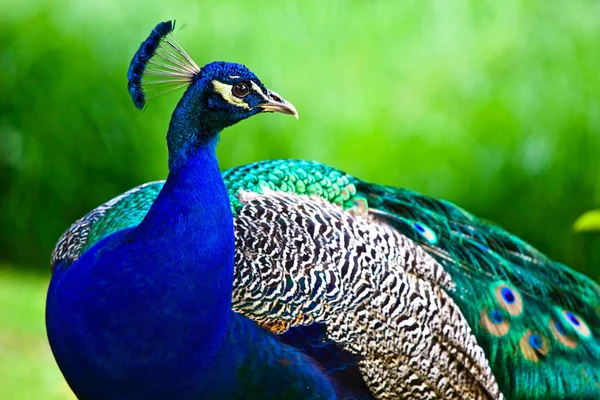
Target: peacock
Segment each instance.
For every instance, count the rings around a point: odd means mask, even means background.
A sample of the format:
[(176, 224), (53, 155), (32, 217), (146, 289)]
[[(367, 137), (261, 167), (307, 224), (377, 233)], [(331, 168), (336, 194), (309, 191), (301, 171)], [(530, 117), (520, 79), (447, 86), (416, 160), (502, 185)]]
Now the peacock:
[(297, 160), (262, 161), (219, 172), (215, 151), (220, 130), (261, 112), (278, 112), (298, 116), (294, 106), (264, 86), (254, 73), (236, 63), (214, 62), (200, 68), (172, 37), (175, 22), (158, 23), (133, 57), (128, 73), (128, 89), (135, 105), (141, 109), (149, 97), (167, 90), (187, 88), (172, 115), (167, 135), (169, 174), (166, 180), (143, 184), (107, 202), (74, 223), (59, 239), (52, 256), (52, 276), (47, 297), (46, 320), (48, 337), (57, 364), (79, 399), (600, 399), (600, 287), (592, 280), (551, 259), (517, 237), (451, 203), (404, 189), (368, 183), (322, 163)]

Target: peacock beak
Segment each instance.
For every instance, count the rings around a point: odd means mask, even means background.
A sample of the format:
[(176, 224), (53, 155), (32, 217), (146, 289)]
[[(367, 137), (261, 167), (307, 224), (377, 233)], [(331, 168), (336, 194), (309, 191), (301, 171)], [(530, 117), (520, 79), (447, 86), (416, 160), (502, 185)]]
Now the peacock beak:
[(288, 102), (276, 93), (269, 90), (267, 92), (267, 102), (259, 105), (265, 112), (278, 112), (289, 115), (294, 115), (298, 120), (298, 112), (292, 104)]

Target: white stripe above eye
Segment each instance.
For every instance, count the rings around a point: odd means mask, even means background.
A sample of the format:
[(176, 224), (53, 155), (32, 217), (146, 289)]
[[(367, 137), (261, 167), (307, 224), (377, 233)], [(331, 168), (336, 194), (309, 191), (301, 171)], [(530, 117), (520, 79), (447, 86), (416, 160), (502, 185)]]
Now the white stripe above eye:
[(252, 88), (263, 97), (266, 101), (270, 101), (270, 99), (265, 95), (260, 87), (253, 81), (251, 81)]
[(212, 80), (213, 87), (215, 92), (220, 94), (223, 98), (226, 101), (233, 105), (249, 109), (251, 107), (242, 99), (237, 97), (232, 94), (232, 85), (226, 84), (221, 82), (217, 80)]

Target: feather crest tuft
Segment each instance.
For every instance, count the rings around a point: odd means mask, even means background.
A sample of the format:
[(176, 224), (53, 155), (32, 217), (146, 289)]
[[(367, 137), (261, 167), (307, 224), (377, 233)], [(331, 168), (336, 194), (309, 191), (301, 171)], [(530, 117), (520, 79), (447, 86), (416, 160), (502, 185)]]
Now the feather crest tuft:
[[(149, 36), (141, 45), (131, 61), (128, 72), (128, 89), (135, 106), (140, 109), (144, 107), (146, 100), (168, 92), (182, 88), (194, 82), (201, 70), (193, 60), (175, 40), (171, 34), (175, 27), (175, 21), (166, 21), (158, 24), (152, 31)], [(150, 84), (154, 87), (149, 88)]]

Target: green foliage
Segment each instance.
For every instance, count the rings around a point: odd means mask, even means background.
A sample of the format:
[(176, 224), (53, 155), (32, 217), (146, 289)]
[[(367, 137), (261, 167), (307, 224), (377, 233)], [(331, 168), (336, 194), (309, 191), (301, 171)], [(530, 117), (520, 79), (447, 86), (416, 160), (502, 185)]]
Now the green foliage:
[(46, 338), (44, 323), (44, 308), (48, 277), (37, 274), (29, 274), (11, 269), (4, 265), (0, 265), (0, 304), (3, 310), (0, 314), (0, 373), (2, 377), (2, 383), (0, 387), (0, 398), (8, 400), (71, 400), (75, 399), (63, 378), (55, 362)]
[(578, 218), (575, 223), (573, 229), (577, 232), (589, 232), (600, 231), (600, 210), (593, 210), (585, 213)]
[(3, 1), (0, 5), (0, 183), (0, 258), (46, 270), (51, 249), (64, 228), (95, 206), (140, 183), (166, 177), (166, 150), (164, 140), (168, 119), (180, 92), (150, 102), (145, 112), (135, 110), (125, 89), (127, 64), (140, 43), (159, 20), (178, 19), (177, 39), (200, 65), (217, 59), (245, 63), (271, 88), (295, 104), (300, 113), (300, 121), (273, 115), (254, 118), (227, 131), (218, 150), (223, 169), (261, 159), (298, 158), (322, 161), (366, 180), (408, 188), (450, 200), (481, 217), (497, 222), (552, 257), (598, 277), (599, 248), (596, 237), (572, 235), (571, 221), (600, 202), (600, 77), (599, 73), (600, 3), (566, 2), (560, 7), (542, 0), (520, 1), (417, 2), (375, 1), (370, 2), (302, 0), (258, 3), (243, 1), (202, 2), (149, 0), (135, 5), (120, 1), (84, 2), (72, 0)]

